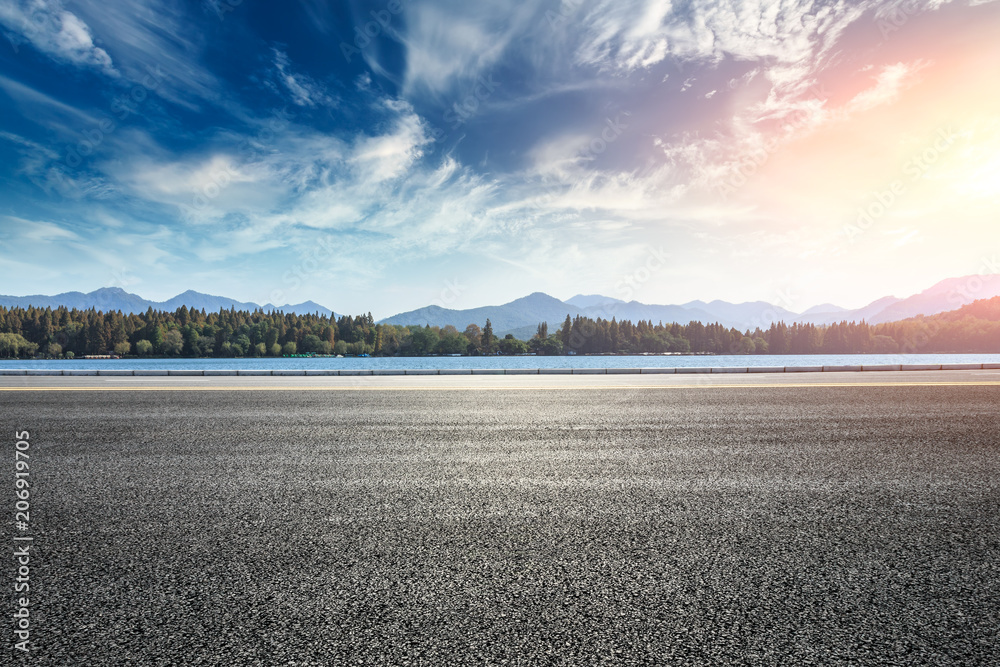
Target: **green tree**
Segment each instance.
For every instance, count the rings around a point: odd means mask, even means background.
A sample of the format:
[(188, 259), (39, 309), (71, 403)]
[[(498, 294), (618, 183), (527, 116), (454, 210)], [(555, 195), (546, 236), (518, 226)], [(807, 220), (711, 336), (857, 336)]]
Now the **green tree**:
[(290, 341), (285, 343), (282, 347), (282, 354), (286, 356), (291, 356), (297, 354), (297, 345), (294, 341)]
[(528, 346), (525, 342), (515, 338), (512, 334), (507, 334), (504, 339), (500, 340), (498, 345), (500, 353), (504, 355), (511, 355), (524, 354), (528, 352)]
[(303, 353), (318, 353), (320, 350), (321, 340), (317, 335), (309, 334), (303, 338), (300, 348)]
[(203, 335), (199, 335), (195, 346), (196, 354), (199, 356), (211, 356), (213, 352), (216, 340), (214, 336)]
[(461, 354), (466, 353), (468, 346), (468, 342), (465, 336), (456, 332), (454, 334), (446, 335), (442, 335), (435, 349), (435, 353), (444, 355)]
[(183, 349), (184, 345), (184, 340), (180, 332), (174, 329), (165, 332), (161, 348), (164, 353), (170, 355), (179, 355)]
[(141, 339), (136, 342), (135, 349), (136, 347), (136, 353), (141, 356), (146, 356), (152, 353), (153, 349), (153, 344), (149, 340)]
[(22, 335), (15, 333), (0, 333), (0, 356), (9, 357), (29, 356), (34, 355), (38, 348), (38, 345), (25, 339)]
[(899, 345), (892, 337), (883, 335), (877, 335), (872, 340), (872, 351), (877, 354), (895, 354), (899, 352)]
[(480, 346), (483, 353), (488, 355), (493, 354), (496, 350), (497, 339), (493, 332), (493, 328), (490, 319), (487, 318), (481, 337), (481, 344)]
[(566, 318), (558, 334), (564, 350), (570, 350), (570, 341), (572, 333), (573, 322), (569, 314), (567, 314)]
[(253, 348), (253, 344), (246, 334), (239, 334), (233, 343), (234, 347), (238, 346), (241, 351), (240, 356), (245, 355), (252, 352)]
[(114, 349), (115, 354), (119, 356), (123, 356), (128, 355), (131, 350), (131, 344), (127, 341), (123, 341), (115, 344)]
[(410, 355), (421, 356), (433, 353), (439, 341), (438, 334), (429, 327), (422, 327), (417, 326), (411, 327), (410, 334), (410, 345), (407, 351)]
[(163, 330), (157, 325), (151, 326), (149, 339), (153, 346), (153, 349), (157, 350), (161, 350), (164, 338)]
[(192, 324), (187, 324), (182, 328), (181, 333), (184, 340), (183, 353), (187, 356), (200, 356), (201, 352), (199, 344), (199, 335), (197, 330)]
[(550, 336), (544, 340), (540, 340), (534, 345), (533, 349), (537, 354), (549, 356), (560, 355), (563, 353), (563, 346), (561, 340), (555, 336)]

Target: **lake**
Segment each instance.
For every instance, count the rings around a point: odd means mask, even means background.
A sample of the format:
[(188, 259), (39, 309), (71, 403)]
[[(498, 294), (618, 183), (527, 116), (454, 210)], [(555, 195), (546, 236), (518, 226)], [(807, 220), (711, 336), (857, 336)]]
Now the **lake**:
[(0, 360), (0, 369), (78, 370), (101, 369), (145, 370), (197, 369), (208, 370), (294, 370), (361, 369), (384, 370), (395, 369), (418, 370), (422, 369), (619, 368), (684, 367), (817, 366), (853, 365), (910, 364), (1000, 363), (1000, 354), (906, 354), (870, 355), (707, 355), (563, 356), (471, 357), (273, 358), (204, 359), (34, 360)]

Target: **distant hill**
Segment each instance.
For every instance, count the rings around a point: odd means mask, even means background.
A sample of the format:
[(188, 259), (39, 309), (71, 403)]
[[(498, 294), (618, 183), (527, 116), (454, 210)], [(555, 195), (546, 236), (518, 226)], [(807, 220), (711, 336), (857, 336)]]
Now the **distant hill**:
[(580, 308), (588, 308), (601, 305), (615, 303), (621, 304), (626, 302), (621, 300), (600, 295), (587, 295), (579, 294), (566, 300), (565, 303), (576, 306)]
[(953, 322), (959, 321), (970, 318), (995, 322), (1000, 321), (1000, 296), (978, 300), (970, 304), (965, 305), (958, 309), (933, 316), (933, 319), (938, 319), (942, 321)]
[(813, 308), (789, 321), (822, 325), (843, 321), (865, 321), (872, 324), (900, 321), (920, 315), (930, 316), (957, 309), (978, 299), (988, 299), (1000, 295), (1000, 275), (973, 276), (942, 280), (924, 291), (907, 298), (883, 297), (860, 309), (848, 310), (840, 309), (823, 311), (820, 307)]
[(550, 327), (561, 325), (567, 314), (574, 316), (584, 313), (582, 310), (541, 292), (537, 292), (498, 306), (488, 306), (463, 310), (444, 309), (438, 306), (430, 306), (416, 310), (398, 314), (380, 321), (380, 323), (403, 325), (431, 325), (442, 326), (451, 325), (462, 331), (471, 323), (475, 323), (482, 327), (488, 317), (496, 334), (501, 336), (524, 327), (532, 327), (531, 335), (540, 322), (549, 322)]
[(943, 280), (919, 294), (901, 300), (887, 307), (870, 320), (873, 323), (891, 322), (921, 315), (928, 316), (957, 309), (978, 300), (1000, 296), (1000, 275), (994, 276), (969, 276)]
[[(597, 295), (579, 295), (570, 299), (577, 303), (564, 302), (543, 293), (537, 292), (502, 305), (456, 310), (432, 306), (398, 314), (380, 321), (387, 324), (453, 326), (461, 331), (472, 322), (482, 326), (489, 317), (497, 335), (502, 336), (508, 333), (525, 340), (533, 336), (539, 323), (547, 322), (551, 331), (555, 331), (562, 323), (567, 315), (574, 318), (578, 315), (594, 318), (671, 323), (675, 322), (686, 324), (692, 321), (719, 322), (728, 327), (746, 328), (760, 325), (766, 327), (775, 317), (795, 314), (762, 302), (747, 304), (730, 304), (720, 301), (704, 304), (716, 313), (698, 308), (673, 305), (650, 305), (635, 301), (627, 302)], [(585, 307), (581, 303), (592, 304)]]
[(278, 311), (301, 314), (318, 312), (331, 317), (334, 312), (311, 301), (293, 305), (288, 304), (278, 307), (271, 304), (259, 305), (252, 302), (240, 302), (233, 299), (205, 294), (189, 290), (163, 302), (150, 301), (117, 287), (99, 289), (89, 293), (69, 292), (52, 296), (42, 295), (34, 295), (21, 297), (0, 295), (0, 305), (10, 308), (34, 306), (40, 308), (56, 308), (64, 306), (70, 309), (86, 310), (92, 308), (102, 311), (120, 311), (124, 313), (141, 313), (151, 308), (155, 310), (174, 311), (183, 306), (199, 310), (203, 309), (209, 312), (216, 312), (222, 309)]
[(847, 309), (831, 304), (817, 305), (799, 314), (763, 301), (741, 303), (692, 301), (679, 305), (661, 305), (627, 302), (612, 297), (579, 294), (564, 302), (543, 293), (538, 292), (506, 304), (463, 310), (454, 310), (431, 306), (395, 315), (381, 321), (390, 324), (451, 325), (462, 331), (470, 322), (482, 326), (489, 317), (498, 336), (510, 333), (521, 339), (530, 339), (540, 322), (547, 322), (552, 333), (558, 328), (568, 313), (572, 318), (581, 315), (594, 318), (686, 324), (692, 321), (721, 324), (743, 330), (759, 327), (766, 329), (773, 322), (827, 324), (843, 321), (866, 321), (872, 324), (901, 320), (921, 314), (932, 315), (952, 310), (977, 298), (1000, 296), (1000, 275), (994, 276), (970, 276), (942, 281), (917, 295), (904, 299), (893, 296), (882, 297), (861, 308)]
[[(817, 305), (799, 314), (763, 301), (741, 303), (693, 301), (678, 305), (645, 304), (637, 301), (626, 302), (612, 297), (579, 294), (564, 302), (540, 291), (504, 304), (461, 310), (429, 306), (382, 319), (381, 324), (453, 326), (462, 331), (471, 323), (482, 326), (489, 317), (496, 334), (502, 337), (508, 333), (524, 340), (531, 339), (540, 322), (548, 322), (550, 332), (556, 331), (567, 316), (638, 321), (687, 324), (692, 321), (720, 324), (741, 330), (769, 327), (772, 322), (828, 324), (844, 321), (865, 321), (872, 324), (900, 321), (921, 315), (930, 316), (958, 309), (977, 300), (986, 300), (1000, 296), (1000, 276), (969, 276), (944, 280), (918, 294), (905, 298), (885, 296), (859, 309), (845, 309), (832, 304)], [(103, 288), (90, 293), (70, 292), (54, 295), (0, 296), (0, 307), (66, 307), (79, 309), (118, 310), (128, 313), (141, 313), (148, 309), (173, 311), (183, 306), (213, 312), (223, 309), (257, 310), (334, 315), (332, 311), (314, 302), (279, 306), (255, 304), (189, 290), (163, 302), (150, 301), (118, 288)]]
[(748, 302), (735, 304), (719, 300), (715, 300), (708, 303), (701, 301), (694, 301), (683, 305), (690, 310), (698, 310), (709, 313), (710, 321), (717, 321), (727, 326), (745, 330), (758, 327), (765, 328), (775, 321), (789, 321), (798, 315), (784, 308), (762, 301)]
[(627, 302), (619, 302), (597, 305), (585, 309), (585, 314), (593, 318), (600, 317), (604, 319), (629, 320), (635, 322), (642, 320), (647, 321), (669, 323), (677, 322), (685, 324), (694, 320), (709, 322), (718, 319), (708, 312), (698, 309), (689, 309), (682, 306), (672, 305), (651, 305), (635, 301)]
[(887, 308), (901, 301), (898, 297), (891, 296), (881, 298), (859, 309), (850, 310), (837, 307), (833, 310), (824, 310), (819, 307), (812, 308), (792, 320), (801, 323), (809, 323), (817, 325), (826, 325), (843, 321), (866, 321), (874, 324), (874, 319)]
[(806, 316), (816, 314), (827, 314), (847, 312), (848, 309), (837, 306), (834, 304), (827, 303), (812, 307), (802, 312), (800, 316)]

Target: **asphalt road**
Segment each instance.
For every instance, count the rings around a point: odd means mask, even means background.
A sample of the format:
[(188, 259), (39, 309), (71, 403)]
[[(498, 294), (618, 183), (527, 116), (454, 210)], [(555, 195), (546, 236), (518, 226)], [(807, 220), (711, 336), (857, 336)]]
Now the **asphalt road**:
[[(825, 382), (726, 384), (631, 385), (578, 377), (576, 387), (459, 391), (412, 377), (419, 382), (342, 391), (265, 387), (207, 391), (180, 385), (142, 390), (107, 383), (70, 391), (2, 386), (0, 405), (4, 458), (13, 471), (14, 429), (31, 431), (31, 653), (16, 662), (41, 665), (614, 664), (997, 664), (1000, 651), (1000, 377), (936, 373), (937, 386), (884, 378), (861, 387)], [(13, 487), (2, 494), (12, 508)]]
[(993, 370), (862, 372), (749, 373), (614, 375), (540, 375), (386, 376), (284, 376), (221, 376), (201, 377), (179, 376), (130, 376), (122, 377), (86, 376), (0, 376), (0, 391), (20, 389), (35, 390), (129, 390), (137, 388), (164, 390), (327, 390), (436, 390), (549, 389), (690, 388), (732, 386), (797, 387), (803, 385), (907, 385), (1000, 384), (1000, 369)]

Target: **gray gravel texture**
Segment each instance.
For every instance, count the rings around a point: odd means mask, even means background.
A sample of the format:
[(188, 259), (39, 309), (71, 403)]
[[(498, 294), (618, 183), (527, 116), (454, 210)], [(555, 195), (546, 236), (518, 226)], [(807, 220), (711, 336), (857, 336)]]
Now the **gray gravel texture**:
[(448, 665), (749, 664), (984, 665), (1000, 663), (1000, 387), (853, 387), (558, 391), (180, 392), (13, 392), (0, 396), (5, 458), (12, 471), (14, 428), (30, 430), (33, 491), (32, 652), (17, 663), (41, 665)]

